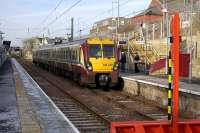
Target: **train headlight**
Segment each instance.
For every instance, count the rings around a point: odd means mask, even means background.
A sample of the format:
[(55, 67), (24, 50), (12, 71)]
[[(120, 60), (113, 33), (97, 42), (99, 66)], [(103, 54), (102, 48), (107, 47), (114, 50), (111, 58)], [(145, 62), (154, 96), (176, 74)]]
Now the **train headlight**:
[(90, 66), (88, 66), (88, 70), (92, 71), (92, 67)]
[(119, 66), (118, 62), (117, 64), (116, 62), (113, 67), (114, 72), (115, 71), (118, 70)]
[(92, 71), (93, 67), (92, 69), (92, 64), (89, 62), (87, 65), (87, 69), (90, 71)]

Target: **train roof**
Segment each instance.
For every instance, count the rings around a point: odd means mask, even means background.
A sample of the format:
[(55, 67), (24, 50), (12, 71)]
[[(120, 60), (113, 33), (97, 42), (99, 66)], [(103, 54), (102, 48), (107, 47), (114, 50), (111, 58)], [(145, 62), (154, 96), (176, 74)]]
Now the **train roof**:
[(54, 43), (50, 44), (34, 49), (35, 50), (42, 50), (56, 48), (61, 48), (73, 45), (79, 45), (83, 44), (88, 40), (86, 39), (79, 39), (81, 40), (77, 40), (61, 43), (56, 44)]
[[(93, 42), (93, 43), (100, 41), (98, 40), (102, 40), (99, 38), (102, 38), (104, 41), (110, 43), (108, 42), (113, 42), (113, 43), (115, 42), (110, 40), (112, 39), (108, 37), (100, 37), (96, 36), (97, 37), (89, 37), (77, 40), (67, 42), (55, 44), (56, 43), (46, 45), (35, 49), (33, 50), (42, 50), (56, 48), (61, 48), (71, 46), (71, 45), (76, 46), (76, 45), (79, 46), (79, 45), (89, 43), (87, 42), (91, 43)], [(97, 44), (99, 43), (95, 43)]]

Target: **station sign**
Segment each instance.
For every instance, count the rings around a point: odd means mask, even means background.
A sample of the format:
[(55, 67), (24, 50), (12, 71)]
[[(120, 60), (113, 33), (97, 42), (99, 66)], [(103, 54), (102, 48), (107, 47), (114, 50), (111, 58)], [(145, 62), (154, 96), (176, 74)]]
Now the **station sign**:
[(119, 41), (118, 44), (121, 45), (127, 45), (127, 41)]
[(139, 40), (141, 41), (136, 41), (136, 44), (144, 45), (145, 43), (145, 41), (143, 40)]

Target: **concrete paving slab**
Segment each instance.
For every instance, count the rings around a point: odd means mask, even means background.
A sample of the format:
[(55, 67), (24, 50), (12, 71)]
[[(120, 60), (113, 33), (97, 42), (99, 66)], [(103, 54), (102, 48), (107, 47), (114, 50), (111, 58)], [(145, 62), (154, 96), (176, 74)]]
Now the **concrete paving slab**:
[(20, 123), (19, 118), (17, 107), (16, 95), (15, 88), (15, 84), (13, 78), (13, 73), (12, 69), (11, 62), (10, 60), (7, 60), (0, 69), (0, 133), (20, 133), (21, 131)]
[(12, 59), (12, 62), (13, 64), (16, 68), (17, 73), (18, 73), (21, 80), (25, 89), (25, 91), (27, 94), (31, 102), (32, 107), (32, 111), (34, 111), (36, 115), (36, 118), (42, 130), (42, 132), (47, 133), (79, 133), (79, 132), (75, 126), (69, 121), (67, 117), (64, 116), (64, 115), (56, 106), (52, 101), (42, 90), (38, 85), (30, 76), (18, 62), (14, 59)]

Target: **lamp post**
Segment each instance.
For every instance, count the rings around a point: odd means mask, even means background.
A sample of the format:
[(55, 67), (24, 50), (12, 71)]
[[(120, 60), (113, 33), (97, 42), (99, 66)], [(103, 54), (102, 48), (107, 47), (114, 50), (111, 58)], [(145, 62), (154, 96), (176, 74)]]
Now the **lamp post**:
[(117, 2), (114, 2), (113, 0), (112, 5), (112, 18), (113, 16), (113, 8), (114, 10), (113, 5), (115, 3), (117, 3), (118, 7), (117, 5), (118, 8), (117, 13), (117, 19), (115, 20), (116, 24), (115, 27), (116, 25), (116, 31), (115, 29), (116, 34), (116, 38), (114, 39), (116, 39), (118, 43), (117, 44), (119, 45), (118, 30), (120, 23), (120, 17), (119, 19), (120, 13), (120, 0), (117, 0)]
[[(167, 2), (168, 1), (164, 0), (163, 3), (163, 7), (162, 11), (164, 15), (165, 13), (166, 27), (166, 39), (167, 43), (166, 58), (166, 63), (167, 65), (168, 63), (169, 49), (170, 42), (169, 41), (169, 35), (170, 37), (169, 33), (170, 35), (169, 24), (169, 16)], [(168, 72), (168, 68), (166, 64), (166, 73), (167, 75)]]

